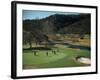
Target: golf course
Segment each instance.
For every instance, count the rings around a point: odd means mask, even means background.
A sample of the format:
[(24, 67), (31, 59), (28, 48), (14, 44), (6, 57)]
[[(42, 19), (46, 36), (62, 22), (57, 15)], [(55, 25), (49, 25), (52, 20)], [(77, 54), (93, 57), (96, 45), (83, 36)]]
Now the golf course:
[(91, 66), (91, 24), (91, 18), (90, 14), (86, 13), (71, 13), (67, 12), (65, 13), (61, 12), (57, 12), (39, 11), (23, 10), (23, 33), (22, 31), (23, 36), (22, 43), (23, 41), (22, 48), (22, 59), (23, 65), (22, 63), (23, 69), (33, 69), (50, 68), (54, 68), (71, 67), (78, 67)]
[(37, 47), (29, 49), (28, 48), (23, 50), (23, 68), (25, 69), (29, 69), (44, 68), (51, 68), (66, 67), (77, 67), (84, 66), (88, 66), (91, 64), (87, 64), (79, 62), (78, 62), (76, 58), (81, 56), (84, 57), (91, 59), (90, 58), (90, 52), (89, 47), (79, 46), (66, 43), (62, 44), (61, 43), (57, 44), (57, 43), (51, 47), (47, 48), (46, 46), (46, 48), (42, 46), (43, 47)]

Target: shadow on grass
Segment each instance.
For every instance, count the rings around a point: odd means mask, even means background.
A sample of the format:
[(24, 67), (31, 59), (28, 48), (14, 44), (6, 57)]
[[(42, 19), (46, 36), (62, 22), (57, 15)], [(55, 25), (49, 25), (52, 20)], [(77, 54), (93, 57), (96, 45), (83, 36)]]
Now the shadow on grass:
[[(68, 47), (71, 48), (84, 50), (90, 50), (92, 48), (85, 46), (79, 45), (75, 45), (68, 43), (53, 43), (56, 44), (60, 44)], [(51, 47), (37, 47), (27, 48), (23, 48), (23, 51), (27, 51), (38, 50), (44, 51), (45, 50), (53, 50), (51, 49), (53, 48), (58, 48), (53, 46), (52, 47), (52, 48)]]
[(33, 47), (31, 48), (23, 48), (24, 51), (33, 50), (53, 50), (51, 48), (43, 47)]
[(78, 45), (70, 45), (67, 47), (72, 48), (84, 50), (90, 50), (90, 47)]

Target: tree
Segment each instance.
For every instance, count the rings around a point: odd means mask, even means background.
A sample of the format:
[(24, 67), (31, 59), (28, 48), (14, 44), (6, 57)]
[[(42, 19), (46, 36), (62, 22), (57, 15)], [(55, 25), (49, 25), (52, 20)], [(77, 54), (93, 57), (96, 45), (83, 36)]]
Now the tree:
[(39, 30), (35, 30), (34, 32), (33, 30), (33, 34), (34, 40), (36, 44), (36, 45), (40, 45), (42, 43), (40, 42), (45, 42), (45, 46), (47, 42), (48, 43), (49, 42), (48, 37), (48, 36), (44, 34), (40, 31)]
[(40, 45), (42, 41), (43, 42), (47, 42), (44, 44), (46, 45), (48, 44), (45, 44), (49, 42), (48, 38), (49, 37), (38, 30), (34, 30), (32, 31), (23, 31), (23, 44), (29, 44), (30, 48), (32, 48), (32, 43), (36, 43), (36, 45)]
[(30, 47), (31, 49), (32, 47), (33, 37), (32, 32), (24, 31), (23, 32), (23, 44), (27, 44), (28, 43)]

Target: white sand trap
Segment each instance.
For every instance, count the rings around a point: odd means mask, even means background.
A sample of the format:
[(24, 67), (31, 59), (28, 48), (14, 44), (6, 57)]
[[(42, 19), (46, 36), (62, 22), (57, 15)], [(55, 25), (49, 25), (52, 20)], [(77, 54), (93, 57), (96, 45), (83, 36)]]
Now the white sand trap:
[(81, 57), (76, 60), (78, 61), (85, 64), (91, 64), (91, 60), (89, 58)]

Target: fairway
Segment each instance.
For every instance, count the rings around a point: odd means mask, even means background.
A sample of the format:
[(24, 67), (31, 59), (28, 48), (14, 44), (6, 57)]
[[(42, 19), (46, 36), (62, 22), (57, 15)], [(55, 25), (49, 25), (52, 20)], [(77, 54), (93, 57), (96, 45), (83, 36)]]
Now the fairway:
[[(76, 57), (79, 56), (83, 56), (89, 58), (90, 58), (90, 52), (87, 50), (76, 49), (70, 48), (52, 48), (52, 50), (60, 50), (55, 53), (57, 54), (53, 54), (51, 50), (44, 50), (40, 51), (42, 50), (37, 50), (37, 55), (34, 55), (34, 54), (33, 50), (23, 51), (23, 68), (26, 69), (34, 69), (39, 68), (37, 69), (42, 68), (51, 68), (66, 67), (73, 67), (78, 66), (76, 67), (81, 66), (89, 66), (89, 65), (81, 63), (75, 60)], [(48, 52), (48, 55), (45, 54)]]

